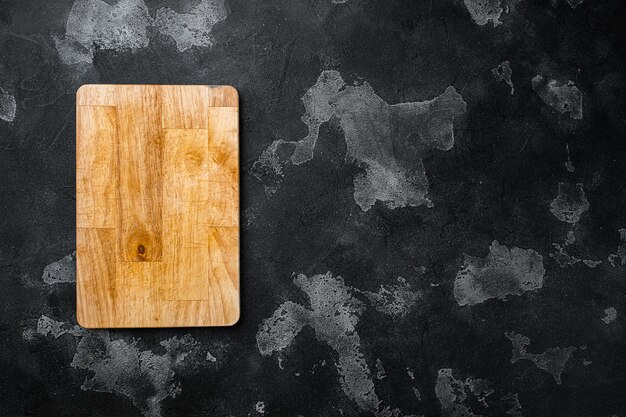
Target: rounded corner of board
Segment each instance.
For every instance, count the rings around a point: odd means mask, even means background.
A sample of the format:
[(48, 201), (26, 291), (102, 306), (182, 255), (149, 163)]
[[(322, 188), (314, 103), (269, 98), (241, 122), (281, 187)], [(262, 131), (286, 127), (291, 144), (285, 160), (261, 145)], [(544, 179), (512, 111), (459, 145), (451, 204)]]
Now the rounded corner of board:
[(209, 86), (211, 93), (211, 107), (239, 107), (239, 95), (238, 91), (234, 86), (228, 85), (218, 85), (216, 86)]

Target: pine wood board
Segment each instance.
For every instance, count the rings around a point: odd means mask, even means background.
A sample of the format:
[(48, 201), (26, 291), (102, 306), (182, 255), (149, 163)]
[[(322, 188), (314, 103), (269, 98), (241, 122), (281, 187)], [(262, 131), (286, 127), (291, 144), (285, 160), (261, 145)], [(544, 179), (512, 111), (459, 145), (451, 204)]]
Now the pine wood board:
[(77, 321), (86, 328), (229, 326), (239, 320), (239, 139), (238, 94), (234, 88), (227, 86), (116, 85), (84, 85), (77, 91), (76, 170), (77, 281)]

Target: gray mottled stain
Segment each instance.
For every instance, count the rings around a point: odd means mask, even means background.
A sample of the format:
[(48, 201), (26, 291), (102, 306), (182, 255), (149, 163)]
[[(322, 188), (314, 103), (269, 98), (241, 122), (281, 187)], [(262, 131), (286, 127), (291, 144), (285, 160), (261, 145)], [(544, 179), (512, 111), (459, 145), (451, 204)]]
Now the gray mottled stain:
[(165, 353), (158, 355), (149, 350), (141, 350), (138, 346), (138, 341), (134, 339), (130, 342), (119, 339), (112, 341), (108, 331), (90, 331), (85, 332), (78, 344), (71, 366), (75, 368), (90, 371), (93, 375), (87, 378), (81, 387), (84, 390), (121, 394), (129, 398), (138, 409), (147, 417), (161, 417), (161, 401), (169, 397), (174, 397), (181, 392), (179, 384), (173, 382), (175, 370), (181, 367), (195, 342), (191, 336), (187, 335), (179, 339), (175, 337), (162, 341), (161, 345), (165, 348)]
[(41, 335), (46, 336), (50, 336), (55, 339), (65, 334), (69, 334), (73, 336), (79, 336), (83, 334), (83, 330), (79, 326), (73, 325), (63, 322), (52, 319), (48, 316), (42, 315), (38, 320), (36, 328), (36, 332)]
[(615, 267), (619, 265), (626, 265), (626, 228), (618, 230), (620, 241), (617, 248), (617, 253), (608, 255), (607, 259), (611, 266)]
[(61, 61), (68, 65), (93, 62), (94, 53), (97, 48), (120, 51), (125, 50), (135, 50), (146, 47), (149, 43), (149, 32), (151, 28), (162, 34), (173, 37), (179, 51), (183, 51), (194, 46), (207, 47), (212, 45), (211, 30), (214, 24), (225, 19), (227, 15), (223, 0), (203, 0), (189, 13), (177, 13), (168, 8), (158, 9), (154, 19), (149, 13), (149, 9), (143, 0), (123, 0), (111, 5), (101, 0), (76, 0), (67, 19), (65, 37), (53, 33), (52, 37)]
[(601, 319), (605, 324), (609, 324), (614, 321), (617, 317), (617, 311), (614, 307), (610, 307), (604, 310), (605, 316)]
[(501, 0), (463, 0), (467, 9), (475, 23), (482, 26), (486, 25), (490, 20), (495, 28), (496, 27), (502, 24), (501, 17), (504, 10), (502, 9)]
[(582, 183), (558, 183), (558, 193), (554, 200), (550, 203), (550, 212), (560, 221), (574, 224), (578, 222), (583, 214), (588, 210), (590, 206), (585, 194)]
[(503, 299), (510, 295), (520, 295), (525, 292), (539, 289), (543, 286), (545, 270), (542, 256), (534, 250), (514, 247), (510, 249), (494, 240), (490, 246), (488, 255), (484, 258), (476, 257), (464, 254), (464, 263), (462, 269), (457, 273), (454, 285), (454, 295), (457, 302), (461, 306), (478, 304), (492, 298)]
[(210, 33), (215, 24), (227, 18), (227, 12), (225, 7), (224, 0), (202, 0), (195, 8), (188, 13), (178, 13), (169, 8), (164, 8), (157, 10), (154, 25), (161, 34), (171, 36), (176, 43), (178, 51), (184, 51), (194, 46), (203, 47), (210, 47), (214, 43)]
[[(78, 340), (75, 354), (71, 363), (73, 368), (89, 371), (92, 375), (86, 378), (81, 387), (82, 389), (123, 395), (131, 400), (134, 405), (147, 417), (158, 417), (162, 416), (160, 403), (163, 399), (176, 396), (180, 391), (179, 384), (173, 382), (175, 371), (181, 368), (185, 360), (197, 343), (189, 334), (181, 338), (175, 337), (162, 341), (160, 345), (165, 349), (165, 353), (158, 355), (149, 350), (140, 350), (136, 338), (129, 342), (122, 339), (112, 340), (108, 331), (104, 330), (99, 331), (87, 330), (63, 321), (57, 321), (42, 314), (37, 323), (36, 334), (56, 339), (65, 334), (73, 336)], [(32, 334), (25, 332), (24, 338), (32, 339)]]
[(526, 347), (531, 343), (528, 337), (512, 332), (506, 332), (505, 336), (512, 342), (513, 348), (511, 363), (515, 363), (521, 360), (528, 360), (534, 363), (536, 367), (545, 371), (551, 374), (559, 386), (561, 383), (561, 375), (565, 366), (572, 354), (577, 348), (573, 346), (565, 347), (550, 348), (540, 354), (531, 353), (527, 352)]
[(72, 254), (67, 255), (61, 259), (50, 264), (45, 267), (43, 272), (42, 279), (45, 283), (50, 285), (64, 283), (72, 283), (76, 281), (76, 252), (70, 253)]
[(387, 315), (403, 317), (412, 311), (421, 297), (421, 292), (411, 289), (404, 279), (401, 278), (401, 284), (392, 286), (382, 286), (377, 292), (361, 291), (368, 299), (377, 311)]
[(591, 268), (594, 268), (603, 263), (602, 261), (587, 259), (582, 259), (570, 254), (568, 251), (568, 247), (575, 243), (576, 239), (575, 235), (573, 231), (569, 231), (567, 237), (562, 245), (558, 243), (554, 243), (552, 244), (555, 249), (550, 255), (551, 258), (555, 259), (561, 268), (568, 267), (582, 262), (585, 265)]
[(618, 247), (618, 254), (617, 254), (621, 261), (621, 265), (626, 265), (626, 228), (622, 228), (624, 229), (619, 229), (618, 231), (620, 235), (620, 243)]
[(315, 332), (317, 339), (327, 344), (336, 351), (338, 356), (336, 365), (339, 373), (341, 386), (345, 394), (349, 397), (363, 410), (385, 416), (394, 412), (388, 408), (381, 409), (370, 371), (361, 350), (361, 341), (356, 329), (356, 325), (364, 309), (364, 304), (353, 297), (351, 289), (347, 287), (341, 277), (328, 273), (315, 275), (309, 278), (300, 273), (293, 282), (308, 295), (310, 307), (308, 307), (288, 301), (279, 306), (272, 316), (262, 322), (257, 334), (257, 345), (261, 355), (270, 355), (283, 350), (291, 344), (304, 326), (310, 326)]
[(283, 178), (283, 168), (289, 162), (296, 165), (311, 161), (321, 125), (334, 117), (338, 119), (345, 136), (347, 147), (346, 159), (359, 165), (365, 171), (356, 175), (354, 179), (354, 200), (364, 212), (378, 201), (384, 202), (389, 208), (424, 205), (433, 206), (427, 197), (428, 182), (421, 159), (416, 168), (408, 169), (399, 163), (394, 152), (394, 139), (405, 139), (414, 133), (423, 147), (446, 151), (454, 146), (453, 119), (465, 112), (466, 104), (453, 87), (448, 87), (443, 94), (429, 101), (401, 103), (389, 105), (376, 94), (371, 86), (366, 82), (361, 85), (346, 85), (338, 71), (323, 71), (314, 86), (309, 89), (302, 98), (306, 111), (300, 120), (308, 126), (307, 137), (295, 142), (280, 140), (273, 142), (260, 156), (253, 166), (253, 174), (264, 183), (267, 197), (276, 192)]
[(515, 417), (521, 417), (521, 406), (519, 402), (518, 395), (513, 393), (498, 394), (492, 384), (487, 380), (470, 377), (464, 379), (457, 379), (454, 375), (454, 370), (445, 368), (438, 371), (435, 387), (435, 393), (441, 405), (441, 415), (444, 417), (477, 417), (481, 416), (497, 403), (504, 409), (506, 414)]
[(545, 103), (560, 113), (568, 113), (572, 119), (581, 119), (583, 116), (583, 93), (576, 87), (572, 81), (568, 81), (565, 83), (561, 83), (554, 79), (548, 80), (540, 75), (536, 75), (532, 80), (531, 84), (533, 89)]
[(510, 88), (510, 94), (513, 95), (514, 93), (514, 86), (512, 80), (512, 71), (509, 60), (499, 63), (499, 65), (492, 69), (492, 73), (496, 79), (501, 82), (505, 82)]
[(0, 87), (0, 119), (5, 121), (10, 122), (14, 121), (16, 114), (16, 102), (15, 97)]

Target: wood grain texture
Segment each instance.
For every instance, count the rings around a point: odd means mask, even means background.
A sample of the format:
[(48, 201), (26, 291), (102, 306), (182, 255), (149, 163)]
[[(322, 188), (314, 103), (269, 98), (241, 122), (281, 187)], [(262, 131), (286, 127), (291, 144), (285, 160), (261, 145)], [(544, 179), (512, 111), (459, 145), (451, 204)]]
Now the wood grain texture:
[(239, 157), (238, 97), (235, 88), (223, 86), (88, 85), (77, 91), (77, 317), (81, 326), (89, 328), (222, 326), (235, 324), (239, 317)]

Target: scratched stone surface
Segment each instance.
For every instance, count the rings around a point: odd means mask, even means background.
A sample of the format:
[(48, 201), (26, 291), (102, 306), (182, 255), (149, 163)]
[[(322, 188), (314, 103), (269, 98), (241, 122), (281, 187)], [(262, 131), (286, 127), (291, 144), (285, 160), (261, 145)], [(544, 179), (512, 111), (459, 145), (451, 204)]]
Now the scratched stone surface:
[[(44, 416), (127, 417), (227, 416), (626, 417), (626, 49), (625, 3), (621, 0), (63, 0), (0, 0), (0, 417)], [(231, 84), (241, 95), (241, 245), (242, 319), (231, 328), (88, 330), (78, 327), (75, 316), (75, 91), (86, 83)]]

